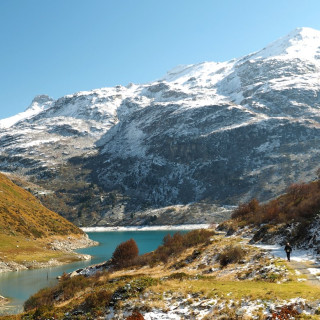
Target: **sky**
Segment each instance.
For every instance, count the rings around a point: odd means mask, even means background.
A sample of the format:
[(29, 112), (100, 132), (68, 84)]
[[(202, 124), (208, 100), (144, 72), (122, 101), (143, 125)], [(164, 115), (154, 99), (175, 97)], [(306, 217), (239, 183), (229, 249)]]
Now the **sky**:
[(75, 92), (131, 83), (146, 83), (160, 78), (176, 65), (191, 64), (207, 61), (225, 61), (242, 56), (261, 49), (271, 42), (287, 34), (297, 27), (309, 27), (320, 30), (320, 0), (314, 0), (132, 0), (0, 0), (0, 119), (14, 115), (25, 110), (36, 95), (46, 94), (55, 99)]

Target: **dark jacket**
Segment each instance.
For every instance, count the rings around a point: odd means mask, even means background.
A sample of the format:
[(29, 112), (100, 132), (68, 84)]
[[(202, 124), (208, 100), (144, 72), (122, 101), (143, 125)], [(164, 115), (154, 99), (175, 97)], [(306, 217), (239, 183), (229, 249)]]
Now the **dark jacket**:
[(290, 245), (286, 245), (284, 249), (285, 251), (291, 253), (292, 251), (292, 247)]

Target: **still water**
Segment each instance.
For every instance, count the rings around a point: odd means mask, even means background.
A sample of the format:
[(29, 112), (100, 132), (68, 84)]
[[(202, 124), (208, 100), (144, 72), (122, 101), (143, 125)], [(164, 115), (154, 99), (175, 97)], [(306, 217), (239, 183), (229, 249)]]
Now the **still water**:
[(90, 254), (93, 258), (89, 261), (83, 261), (52, 268), (29, 270), (14, 272), (0, 273), (0, 294), (13, 300), (5, 310), (0, 310), (0, 315), (12, 313), (17, 313), (22, 311), (24, 301), (42, 288), (54, 285), (57, 281), (57, 276), (59, 276), (64, 272), (70, 272), (74, 270), (85, 266), (102, 262), (110, 258), (113, 252), (118, 244), (132, 238), (136, 241), (140, 254), (152, 251), (158, 247), (162, 242), (164, 236), (169, 233), (172, 234), (178, 231), (126, 231), (118, 232), (104, 232), (88, 233), (89, 237), (94, 240), (100, 242), (99, 246), (82, 249), (77, 251), (80, 253)]

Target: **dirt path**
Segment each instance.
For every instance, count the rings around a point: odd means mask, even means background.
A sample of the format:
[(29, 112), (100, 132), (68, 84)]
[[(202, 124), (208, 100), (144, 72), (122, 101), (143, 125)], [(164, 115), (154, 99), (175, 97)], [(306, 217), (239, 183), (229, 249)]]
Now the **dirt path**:
[[(313, 254), (309, 251), (296, 249), (291, 253), (291, 262), (286, 262), (289, 268), (290, 267), (297, 271), (298, 275), (300, 274), (306, 277), (308, 283), (312, 285), (320, 286), (320, 264), (317, 259), (318, 257)], [(275, 257), (281, 258), (286, 261), (286, 255), (283, 247), (276, 245), (257, 244), (259, 245), (253, 245), (265, 250)]]
[(307, 282), (313, 285), (320, 286), (320, 277), (316, 274), (320, 275), (320, 265), (315, 263), (311, 261), (300, 261), (292, 260), (289, 262), (287, 262), (288, 266), (296, 270), (300, 274), (306, 276), (307, 280)]

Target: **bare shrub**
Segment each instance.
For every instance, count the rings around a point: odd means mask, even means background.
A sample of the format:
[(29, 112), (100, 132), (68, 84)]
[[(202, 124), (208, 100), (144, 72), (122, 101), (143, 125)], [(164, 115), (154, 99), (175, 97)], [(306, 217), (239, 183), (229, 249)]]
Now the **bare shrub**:
[(258, 211), (260, 207), (259, 203), (257, 199), (254, 198), (247, 203), (239, 204), (239, 205), (234, 211), (231, 216), (233, 218), (231, 219), (241, 218), (249, 214), (253, 214)]
[(240, 261), (245, 257), (246, 253), (246, 252), (244, 249), (237, 245), (238, 246), (229, 246), (225, 248), (223, 252), (219, 254), (218, 260), (222, 268), (223, 267), (224, 267), (231, 263), (235, 263)]
[(101, 290), (101, 291), (92, 293), (85, 299), (84, 306), (85, 310), (89, 311), (100, 307), (104, 307), (109, 304), (110, 301), (112, 296), (112, 292), (111, 291)]
[(320, 194), (319, 181), (317, 182), (294, 184), (288, 188), (287, 193), (265, 204), (261, 205), (254, 199), (247, 203), (238, 205), (238, 208), (233, 213), (231, 217), (233, 222), (239, 227), (247, 225), (259, 225), (263, 223), (270, 223), (275, 224), (280, 223), (301, 222), (306, 220), (311, 221), (316, 214), (320, 211)]
[(193, 246), (208, 242), (211, 236), (216, 232), (207, 230), (201, 229), (199, 230), (194, 230), (187, 233), (186, 234), (176, 233), (172, 236), (169, 234), (165, 236), (163, 240), (163, 244), (154, 251), (150, 253), (145, 254), (134, 259), (133, 263), (140, 266), (149, 265), (154, 265), (160, 262), (166, 263), (169, 258), (180, 253), (184, 250)]

